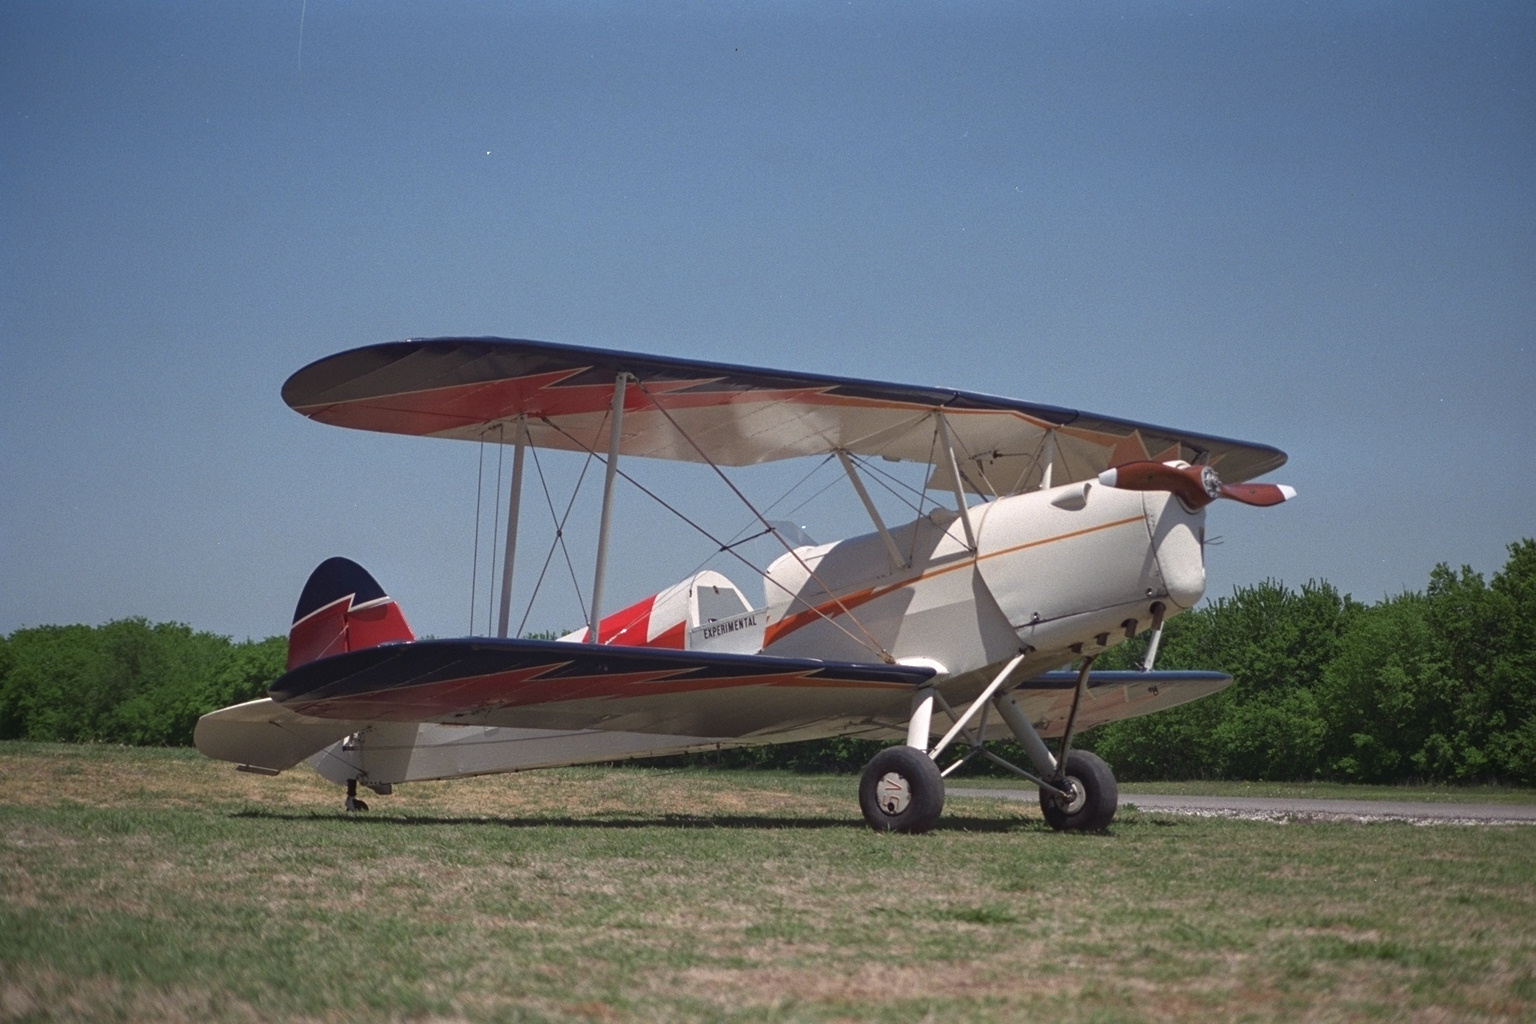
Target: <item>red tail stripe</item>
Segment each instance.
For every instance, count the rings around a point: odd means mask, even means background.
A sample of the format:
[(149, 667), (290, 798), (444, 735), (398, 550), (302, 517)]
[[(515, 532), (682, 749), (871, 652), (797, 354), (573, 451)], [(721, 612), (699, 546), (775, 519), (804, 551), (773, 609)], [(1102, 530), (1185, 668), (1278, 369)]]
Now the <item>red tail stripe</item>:
[(397, 603), (392, 600), (377, 601), (353, 608), (351, 594), (317, 610), (294, 624), (290, 631), (287, 664), (288, 671), (321, 658), (376, 646), (388, 642), (410, 641), (416, 639)]

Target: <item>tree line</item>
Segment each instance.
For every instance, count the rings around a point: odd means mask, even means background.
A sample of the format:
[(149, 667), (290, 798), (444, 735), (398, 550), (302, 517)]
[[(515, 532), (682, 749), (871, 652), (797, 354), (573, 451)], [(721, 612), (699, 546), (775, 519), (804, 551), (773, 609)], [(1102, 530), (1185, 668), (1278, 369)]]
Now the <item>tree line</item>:
[[(1108, 725), (1083, 735), (1080, 742), (1106, 758), (1121, 779), (1227, 778), (1261, 780), (1323, 779), (1383, 783), (1415, 780), (1536, 785), (1536, 539), (1510, 544), (1508, 561), (1489, 581), (1469, 568), (1435, 567), (1425, 589), (1365, 604), (1320, 581), (1294, 589), (1272, 580), (1243, 588), (1168, 622), (1157, 667), (1220, 670), (1234, 675), (1234, 684), (1218, 694), (1169, 711)], [(44, 626), (17, 630), (0, 641), (0, 738), (186, 746), (201, 713), (262, 695), (285, 666), (286, 638), (236, 641), (178, 624), (132, 618), (97, 626)], [(666, 759), (665, 763), (856, 772), (882, 744), (843, 738)], [(1104, 654), (1100, 668), (1133, 667), (1145, 652), (1146, 633)]]
[[(1323, 582), (1293, 590), (1272, 581), (1249, 587), (1169, 622), (1158, 661), (1161, 666), (1228, 671), (1235, 684), (1211, 697), (1162, 713), (1112, 724), (1092, 734), (1096, 750), (1126, 779), (1214, 777), (1262, 780), (1320, 779), (1380, 783), (1414, 780), (1536, 785), (1536, 539), (1510, 545), (1508, 562), (1488, 581), (1465, 566), (1458, 573), (1442, 563), (1432, 571), (1427, 588), (1364, 605)], [(1112, 652), (1105, 660), (1128, 668), (1144, 646), (1144, 636)]]
[(284, 672), (288, 640), (281, 636), (239, 642), (178, 623), (150, 623), (142, 618), (128, 618), (100, 626), (70, 625), (19, 629), (0, 642), (0, 739), (190, 746), (197, 718), (210, 710), (266, 695), (269, 684)]

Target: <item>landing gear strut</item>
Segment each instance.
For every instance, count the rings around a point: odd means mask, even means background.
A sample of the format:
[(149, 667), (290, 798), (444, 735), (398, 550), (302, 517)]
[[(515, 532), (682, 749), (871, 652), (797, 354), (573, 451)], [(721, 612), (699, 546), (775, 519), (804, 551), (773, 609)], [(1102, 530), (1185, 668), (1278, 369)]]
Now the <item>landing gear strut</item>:
[(1072, 703), (1061, 742), (1061, 754), (1051, 779), (1051, 789), (1041, 787), (1039, 796), (1043, 815), (1050, 827), (1059, 830), (1101, 831), (1109, 826), (1119, 805), (1117, 786), (1110, 767), (1098, 756), (1089, 752), (1072, 749), (1071, 744), (1094, 656), (1082, 660)]
[(357, 798), (357, 779), (347, 779), (347, 794), (344, 806), (345, 812), (365, 812), (369, 809), (366, 802)]
[[(1072, 749), (1072, 741), (1094, 657), (1085, 657), (1080, 665), (1074, 694), (1062, 737), (1059, 757), (1053, 756), (1033, 724), (1011, 694), (1000, 690), (1023, 658), (1023, 652), (1007, 664), (963, 714), (957, 716), (932, 687), (916, 692), (906, 745), (887, 748), (873, 758), (860, 779), (860, 805), (867, 822), (876, 830), (922, 833), (934, 827), (943, 809), (944, 778), (978, 755), (1037, 785), (1044, 820), (1055, 830), (1101, 831), (1109, 826), (1118, 808), (1118, 790), (1111, 768), (1094, 753)], [(994, 708), (1024, 748), (1038, 774), (1032, 774), (986, 749), (987, 709)], [(933, 703), (938, 702), (955, 722), (938, 744), (927, 750)], [(972, 749), (942, 771), (936, 763), (937, 757), (961, 734)], [(966, 727), (979, 712), (980, 721), (972, 734)]]

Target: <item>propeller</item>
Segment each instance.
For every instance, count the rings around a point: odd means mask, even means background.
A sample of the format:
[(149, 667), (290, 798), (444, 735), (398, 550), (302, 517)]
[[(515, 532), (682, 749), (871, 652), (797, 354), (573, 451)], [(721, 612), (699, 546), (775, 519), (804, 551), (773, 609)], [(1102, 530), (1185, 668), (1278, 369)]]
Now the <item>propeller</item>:
[(1223, 484), (1211, 466), (1195, 466), (1182, 462), (1133, 461), (1107, 470), (1098, 475), (1099, 482), (1104, 486), (1143, 491), (1168, 491), (1174, 494), (1190, 509), (1199, 509), (1219, 498), (1225, 498), (1256, 506), (1273, 506), (1295, 497), (1295, 489), (1287, 485), (1261, 483)]

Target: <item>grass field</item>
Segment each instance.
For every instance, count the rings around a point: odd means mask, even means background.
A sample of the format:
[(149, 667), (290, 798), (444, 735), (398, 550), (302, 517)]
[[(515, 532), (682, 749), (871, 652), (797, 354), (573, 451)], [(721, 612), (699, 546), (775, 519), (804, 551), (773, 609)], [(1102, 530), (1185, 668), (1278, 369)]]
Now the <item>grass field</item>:
[(859, 821), (852, 778), (640, 769), (572, 769), (402, 788), (359, 817), (339, 814), (340, 792), (304, 769), (276, 778), (245, 776), (186, 751), (0, 743), (0, 1019), (637, 1020), (1516, 1020), (1536, 1018), (1536, 827), (1280, 824), (1125, 813), (1107, 835), (1055, 835), (1031, 808), (1000, 801), (952, 801), (941, 829), (922, 838), (871, 833)]

